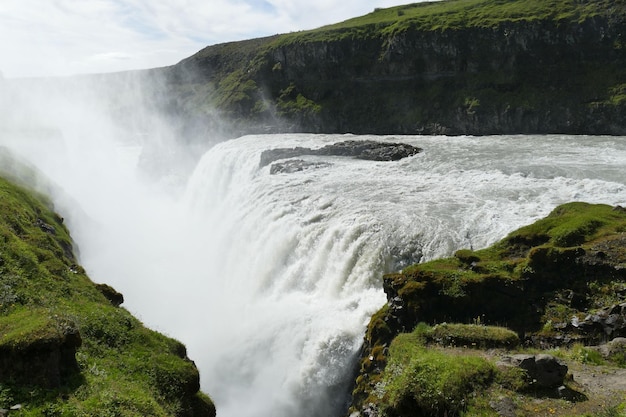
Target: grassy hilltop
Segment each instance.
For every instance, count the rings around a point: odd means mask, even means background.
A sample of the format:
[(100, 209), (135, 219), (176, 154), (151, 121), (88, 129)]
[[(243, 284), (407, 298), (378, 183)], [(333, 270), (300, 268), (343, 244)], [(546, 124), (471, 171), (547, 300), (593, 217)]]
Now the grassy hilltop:
[(486, 134), (521, 133), (626, 134), (623, 115), (626, 110), (626, 0), (445, 0), (380, 9), (366, 15), (317, 29), (211, 46), (165, 70), (169, 84), (163, 107), (185, 118), (187, 128), (223, 131), (231, 135), (254, 132), (305, 131), (309, 132)]
[(199, 391), (199, 373), (193, 362), (187, 357), (185, 346), (179, 342), (146, 328), (126, 310), (118, 305), (123, 301), (123, 296), (107, 285), (94, 285), (78, 264), (73, 252), (71, 238), (60, 217), (50, 209), (51, 203), (44, 198), (0, 178), (0, 409), (14, 409), (9, 415), (32, 416), (215, 416), (215, 409), (210, 399)]

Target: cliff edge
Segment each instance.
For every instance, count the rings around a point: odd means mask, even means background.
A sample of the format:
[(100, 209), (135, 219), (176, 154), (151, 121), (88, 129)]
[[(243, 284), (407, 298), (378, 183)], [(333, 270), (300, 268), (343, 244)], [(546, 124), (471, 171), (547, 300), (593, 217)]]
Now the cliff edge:
[(50, 209), (51, 205), (45, 198), (0, 178), (0, 415), (41, 416), (152, 416), (215, 417), (215, 407), (209, 398), (200, 391), (199, 372), (187, 355), (185, 346), (179, 342), (146, 328), (125, 309), (119, 306), (123, 301), (123, 296), (107, 285), (97, 285), (90, 281), (74, 255), (71, 239), (62, 219)]
[(546, 218), (513, 232), (501, 241), (484, 250), (459, 250), (453, 257), (416, 265), (383, 277), (388, 303), (373, 316), (368, 326), (352, 400), (351, 416), (507, 416), (551, 415), (560, 416), (619, 416), (625, 409), (626, 381), (626, 238), (626, 208), (571, 202), (558, 207)]
[(626, 89), (626, 0), (514, 0), (443, 0), (376, 10), (364, 16), (314, 30), (210, 46), (174, 66), (161, 70), (168, 80), (164, 108), (185, 118), (185, 125), (238, 134), (295, 131), (322, 133), (389, 134), (515, 134), (548, 133), (626, 135)]

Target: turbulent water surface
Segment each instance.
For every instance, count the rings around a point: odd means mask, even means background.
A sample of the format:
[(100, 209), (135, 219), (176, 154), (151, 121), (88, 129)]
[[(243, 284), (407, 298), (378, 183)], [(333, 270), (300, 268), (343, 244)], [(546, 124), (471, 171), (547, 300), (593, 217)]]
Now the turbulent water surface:
[[(340, 415), (345, 405), (351, 374), (369, 316), (386, 302), (381, 287), (381, 275), (412, 263), (449, 255), (461, 247), (482, 248), (505, 236), (509, 231), (546, 215), (557, 205), (572, 200), (626, 205), (626, 137), (522, 136), (467, 137), (312, 135), (279, 135), (249, 136), (217, 144), (191, 165), (164, 166), (161, 161), (171, 161), (175, 149), (168, 146), (145, 148), (150, 139), (129, 138), (106, 124), (96, 124), (82, 110), (89, 123), (78, 129), (75, 114), (50, 117), (54, 130), (27, 130), (14, 126), (1, 131), (0, 142), (31, 163), (55, 184), (54, 198), (80, 247), (81, 261), (95, 281), (110, 283), (126, 295), (126, 306), (149, 325), (184, 341), (201, 372), (203, 389), (212, 395), (221, 417), (303, 417)], [(396, 162), (372, 162), (339, 157), (302, 157), (315, 164), (300, 172), (270, 175), (270, 166), (259, 168), (259, 156), (264, 149), (295, 146), (316, 147), (347, 139), (368, 139), (408, 143), (425, 149), (421, 154)], [(149, 175), (139, 167), (151, 167)]]

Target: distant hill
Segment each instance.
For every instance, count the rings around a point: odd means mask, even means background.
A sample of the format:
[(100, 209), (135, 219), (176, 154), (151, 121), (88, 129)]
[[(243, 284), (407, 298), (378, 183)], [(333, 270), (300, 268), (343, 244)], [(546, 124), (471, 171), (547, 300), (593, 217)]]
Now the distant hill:
[(334, 133), (415, 134), (512, 134), (519, 133), (626, 134), (626, 0), (448, 0), (377, 9), (367, 15), (317, 29), (211, 46), (173, 66), (155, 71), (167, 78), (160, 96), (162, 109), (182, 117), (186, 129), (221, 131), (226, 136), (248, 133), (297, 131)]

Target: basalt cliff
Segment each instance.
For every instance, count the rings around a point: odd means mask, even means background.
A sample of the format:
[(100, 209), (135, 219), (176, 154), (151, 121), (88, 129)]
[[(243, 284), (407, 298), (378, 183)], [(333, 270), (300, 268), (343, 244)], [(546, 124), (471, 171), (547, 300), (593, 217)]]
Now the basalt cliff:
[(248, 133), (299, 131), (308, 132), (374, 134), (506, 134), (551, 133), (625, 135), (626, 128), (626, 2), (622, 0), (544, 0), (446, 0), (376, 10), (368, 15), (314, 30), (210, 46), (176, 65), (154, 71), (166, 78), (159, 96), (161, 109), (184, 119), (183, 128), (203, 132), (210, 130), (232, 136)]

